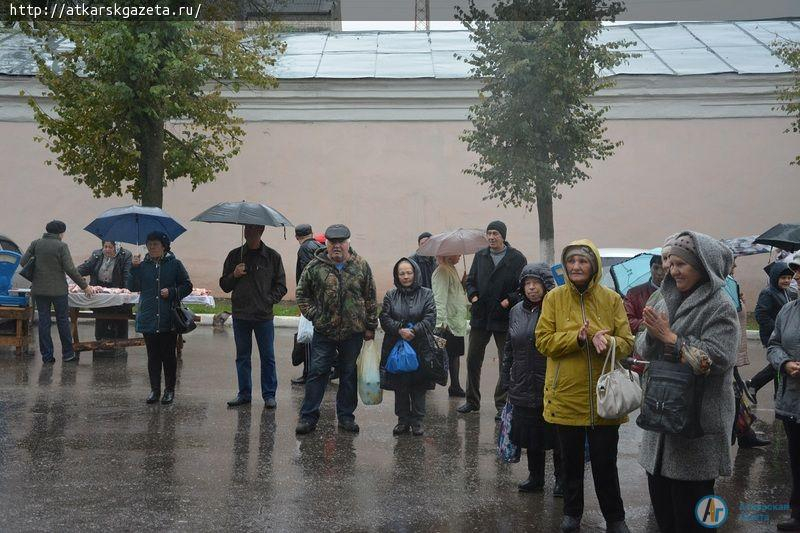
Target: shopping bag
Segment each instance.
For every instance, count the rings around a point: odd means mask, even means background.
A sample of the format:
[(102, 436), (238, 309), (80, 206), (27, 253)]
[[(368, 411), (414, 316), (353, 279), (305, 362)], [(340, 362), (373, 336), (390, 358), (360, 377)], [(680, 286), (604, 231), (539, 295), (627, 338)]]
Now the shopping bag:
[(312, 342), (314, 331), (313, 323), (302, 315), (301, 315), (299, 320), (297, 336), (297, 342), (303, 344), (308, 344)]
[(393, 374), (407, 373), (416, 371), (419, 367), (419, 362), (415, 350), (408, 342), (401, 338), (396, 343), (388, 355), (386, 363), (386, 371)]
[(363, 347), (357, 360), (358, 388), (358, 393), (362, 403), (365, 405), (376, 405), (381, 403), (383, 392), (380, 386), (380, 351), (375, 340), (364, 341)]
[(499, 425), (499, 432), (497, 446), (497, 453), (499, 458), (506, 463), (515, 463), (520, 461), (521, 451), (519, 447), (512, 443), (510, 438), (512, 415), (513, 409), (511, 404), (507, 402), (502, 410)]

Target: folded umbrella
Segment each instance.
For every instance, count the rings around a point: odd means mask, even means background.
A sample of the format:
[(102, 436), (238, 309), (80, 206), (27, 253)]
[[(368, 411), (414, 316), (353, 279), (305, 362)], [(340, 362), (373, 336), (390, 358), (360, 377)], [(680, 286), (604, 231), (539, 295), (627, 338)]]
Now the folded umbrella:
[(800, 224), (777, 224), (760, 235), (753, 241), (756, 244), (761, 244), (778, 248), (790, 252), (794, 252), (800, 249)]
[(487, 247), (488, 245), (484, 231), (475, 229), (460, 229), (437, 234), (432, 236), (417, 250), (417, 254), (424, 256), (443, 256), (466, 255), (473, 254)]
[(146, 242), (147, 235), (155, 231), (164, 232), (172, 241), (187, 230), (172, 217), (161, 209), (156, 207), (145, 207), (133, 205), (124, 207), (106, 210), (88, 225), (84, 229), (89, 232), (104, 240), (140, 245)]

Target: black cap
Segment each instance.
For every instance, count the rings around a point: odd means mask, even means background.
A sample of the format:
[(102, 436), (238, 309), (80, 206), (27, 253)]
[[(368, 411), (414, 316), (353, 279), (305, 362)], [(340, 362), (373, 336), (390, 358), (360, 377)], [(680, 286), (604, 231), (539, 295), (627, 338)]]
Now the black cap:
[(342, 224), (335, 224), (328, 227), (325, 232), (325, 238), (328, 240), (340, 240), (349, 239), (351, 235), (348, 227)]
[(65, 233), (66, 229), (66, 224), (59, 220), (54, 220), (47, 223), (46, 228), (45, 227), (47, 233), (56, 234), (60, 234)]
[(307, 224), (300, 224), (295, 227), (295, 237), (301, 237), (313, 234), (312, 233), (312, 229), (311, 225)]

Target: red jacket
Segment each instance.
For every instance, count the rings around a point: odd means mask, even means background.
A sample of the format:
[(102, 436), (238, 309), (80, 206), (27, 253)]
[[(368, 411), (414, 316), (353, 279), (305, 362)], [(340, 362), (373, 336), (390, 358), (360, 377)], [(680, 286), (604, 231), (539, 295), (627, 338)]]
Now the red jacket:
[(629, 290), (624, 298), (624, 305), (632, 333), (635, 335), (643, 324), (643, 311), (647, 301), (656, 290), (651, 281), (645, 283), (634, 287)]

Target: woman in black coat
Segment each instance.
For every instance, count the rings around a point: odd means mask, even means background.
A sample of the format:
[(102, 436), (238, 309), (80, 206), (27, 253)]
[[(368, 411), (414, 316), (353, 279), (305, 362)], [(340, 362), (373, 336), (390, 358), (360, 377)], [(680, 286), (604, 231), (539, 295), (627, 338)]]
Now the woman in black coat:
[[(95, 250), (87, 260), (77, 268), (80, 275), (90, 277), (89, 285), (113, 288), (126, 288), (132, 264), (132, 255), (129, 251), (117, 246), (114, 241), (103, 240), (101, 249)], [(128, 339), (128, 319), (103, 319), (105, 315), (131, 316), (132, 305), (121, 305), (112, 307), (98, 308), (92, 309), (95, 316), (95, 340), (110, 339)], [(124, 349), (119, 351), (124, 354)]]
[(544, 489), (544, 475), (545, 450), (553, 448), (555, 479), (554, 496), (563, 496), (560, 478), (560, 454), (555, 443), (553, 427), (543, 420), (543, 397), (547, 360), (536, 348), (535, 330), (541, 311), (541, 304), (546, 292), (556, 286), (549, 267), (544, 263), (531, 263), (524, 267), (519, 278), (519, 291), (523, 299), (511, 309), (509, 316), (509, 328), (504, 349), (501, 379), (501, 385), (508, 395), (508, 402), (513, 406), (510, 436), (512, 443), (527, 450), (529, 478), (518, 485), (519, 492), (538, 492)]
[(434, 389), (435, 383), (423, 376), (420, 370), (412, 372), (395, 374), (387, 372), (386, 365), (388, 357), (392, 349), (399, 340), (403, 339), (412, 343), (415, 337), (423, 335), (423, 323), (433, 332), (436, 320), (436, 308), (432, 290), (420, 285), (421, 274), (419, 266), (413, 261), (407, 258), (402, 258), (394, 265), (393, 274), (395, 288), (389, 290), (384, 297), (381, 313), (379, 318), (384, 334), (382, 346), (380, 369), (381, 389), (395, 391), (395, 412), (398, 418), (398, 422), (393, 431), (394, 436), (410, 432), (417, 436), (423, 435), (422, 420), (425, 414), (425, 391)]

